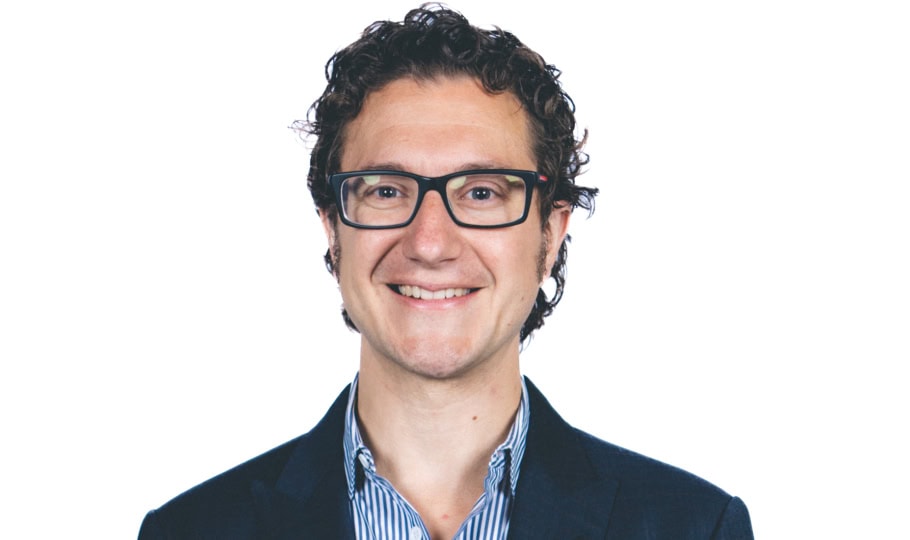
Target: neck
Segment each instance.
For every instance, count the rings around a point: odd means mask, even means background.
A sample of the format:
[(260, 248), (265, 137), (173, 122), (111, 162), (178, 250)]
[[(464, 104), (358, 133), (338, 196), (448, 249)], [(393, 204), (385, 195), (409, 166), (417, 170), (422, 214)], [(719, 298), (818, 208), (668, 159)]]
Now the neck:
[(378, 464), (399, 461), (414, 464), (413, 460), (404, 458), (406, 453), (421, 462), (439, 455), (451, 467), (453, 459), (485, 452), (484, 462), (505, 437), (512, 422), (520, 400), (521, 384), (517, 359), (499, 368), (469, 378), (447, 379), (435, 379), (418, 376), (390, 377), (372, 362), (362, 362), (358, 386), (357, 407), (360, 426)]
[(410, 373), (403, 375), (399, 369), (392, 377), (386, 362), (375, 362), (362, 356), (358, 386), (357, 409), (361, 433), (374, 457), (378, 473), (390, 481), (417, 509), (422, 516), (429, 506), (466, 506), (468, 511), (481, 493), (491, 454), (506, 437), (520, 402), (521, 384), (516, 347), (514, 360), (492, 365), (469, 376), (446, 379), (429, 378)]

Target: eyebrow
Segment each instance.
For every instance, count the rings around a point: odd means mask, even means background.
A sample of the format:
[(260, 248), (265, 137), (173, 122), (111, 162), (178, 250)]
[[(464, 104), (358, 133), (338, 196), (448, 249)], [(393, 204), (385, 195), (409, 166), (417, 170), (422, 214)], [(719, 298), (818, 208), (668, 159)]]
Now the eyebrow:
[[(453, 169), (451, 173), (463, 171), (482, 169), (513, 169), (516, 167), (511, 167), (503, 166), (494, 162), (469, 162), (461, 164), (458, 168)], [(392, 170), (406, 172), (411, 172), (401, 164), (396, 162), (381, 162), (377, 163), (369, 163), (355, 170)]]

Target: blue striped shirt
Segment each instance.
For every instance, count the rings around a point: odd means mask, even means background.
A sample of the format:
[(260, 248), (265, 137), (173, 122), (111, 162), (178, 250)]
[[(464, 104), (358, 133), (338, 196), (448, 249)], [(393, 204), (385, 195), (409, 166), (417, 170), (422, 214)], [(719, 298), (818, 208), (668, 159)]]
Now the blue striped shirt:
[[(358, 380), (356, 376), (351, 388), (345, 420), (344, 455), (349, 497), (351, 501), (357, 540), (429, 540), (430, 536), (422, 520), (414, 508), (397, 491), (388, 480), (376, 474), (375, 462), (370, 451), (365, 445), (359, 431), (355, 410)], [(530, 414), (525, 383), (521, 378), (522, 389), (519, 407), (514, 421), (504, 442), (495, 449), (489, 462), (488, 473), (484, 481), (484, 491), (455, 535), (454, 540), (497, 539), (506, 540), (510, 516), (519, 474), (520, 465), (525, 449)]]

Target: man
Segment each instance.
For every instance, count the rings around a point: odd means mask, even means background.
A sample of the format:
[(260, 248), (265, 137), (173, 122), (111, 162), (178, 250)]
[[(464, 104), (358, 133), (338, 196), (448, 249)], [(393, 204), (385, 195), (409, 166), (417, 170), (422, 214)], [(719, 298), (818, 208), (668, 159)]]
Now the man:
[[(328, 238), (327, 265), (340, 284), (346, 323), (361, 333), (360, 372), (313, 431), (186, 492), (146, 517), (139, 538), (465, 538), (751, 539), (748, 513), (740, 500), (687, 473), (600, 441), (567, 425), (519, 370), (519, 345), (539, 327), (561, 297), (565, 268), (567, 226), (574, 207), (592, 210), (596, 190), (574, 184), (586, 157), (576, 136), (572, 103), (556, 81), (558, 72), (507, 32), (475, 29), (456, 12), (430, 7), (411, 11), (402, 23), (378, 22), (329, 62), (329, 84), (303, 128), (316, 136), (308, 182)], [(540, 288), (549, 276), (556, 280), (556, 293), (549, 299)]]

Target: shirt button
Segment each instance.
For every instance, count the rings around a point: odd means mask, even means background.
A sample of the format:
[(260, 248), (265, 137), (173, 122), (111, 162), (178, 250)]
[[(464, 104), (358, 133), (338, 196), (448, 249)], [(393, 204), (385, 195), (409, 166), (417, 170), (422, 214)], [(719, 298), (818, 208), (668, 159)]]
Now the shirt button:
[(423, 536), (422, 529), (418, 526), (411, 526), (409, 534), (409, 540), (422, 540)]

